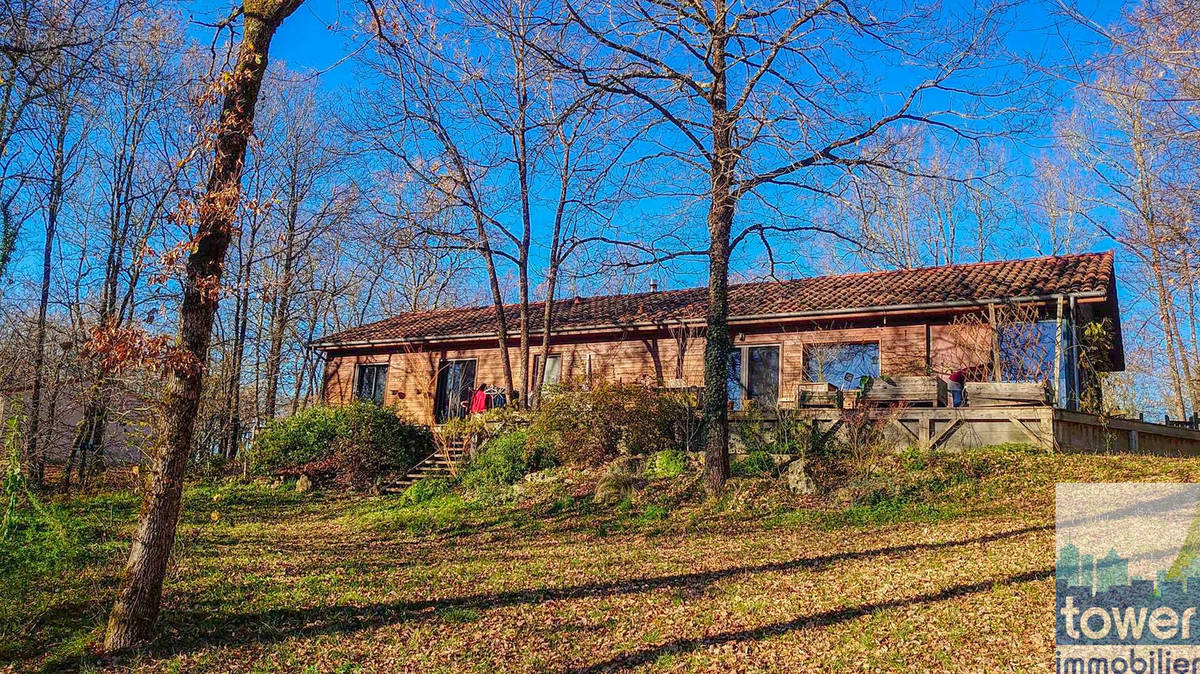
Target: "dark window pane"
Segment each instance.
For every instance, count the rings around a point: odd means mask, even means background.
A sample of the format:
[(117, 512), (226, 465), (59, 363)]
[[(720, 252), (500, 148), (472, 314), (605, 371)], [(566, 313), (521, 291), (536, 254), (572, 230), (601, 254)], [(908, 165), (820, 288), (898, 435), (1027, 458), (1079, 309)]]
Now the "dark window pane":
[(372, 401), (383, 405), (387, 369), (387, 365), (359, 365), (358, 384), (356, 395), (358, 399)]
[(744, 396), (744, 386), (741, 379), (742, 367), (742, 350), (736, 348), (731, 351), (729, 359), (729, 367), (727, 383), (727, 394), (733, 410), (741, 410)]
[(879, 343), (834, 343), (805, 345), (804, 350), (804, 376), (806, 381), (823, 381), (832, 383), (840, 388), (849, 389), (857, 388), (862, 376), (876, 377), (880, 375), (879, 360)]
[(438, 373), (434, 412), (435, 423), (443, 423), (451, 419), (465, 416), (475, 388), (475, 372), (476, 362), (472, 360), (452, 360), (443, 362)]
[(764, 347), (751, 347), (747, 349), (748, 360), (746, 389), (748, 397), (760, 405), (767, 406), (774, 406), (778, 398), (779, 370), (779, 348), (774, 345)]

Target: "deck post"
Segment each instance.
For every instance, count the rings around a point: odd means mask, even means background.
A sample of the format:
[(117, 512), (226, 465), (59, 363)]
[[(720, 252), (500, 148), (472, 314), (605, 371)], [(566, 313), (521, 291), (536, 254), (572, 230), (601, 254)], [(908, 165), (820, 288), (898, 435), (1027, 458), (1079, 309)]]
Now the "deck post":
[(996, 383), (1001, 381), (1000, 339), (999, 328), (996, 321), (995, 303), (988, 303), (989, 322), (991, 325), (993, 333), (993, 379)]
[(1055, 339), (1053, 383), (1054, 404), (1059, 406), (1061, 400), (1060, 396), (1061, 390), (1060, 382), (1062, 375), (1062, 360), (1063, 314), (1064, 304), (1062, 296), (1059, 296), (1057, 300), (1056, 315), (1056, 328)]
[(1069, 361), (1071, 387), (1069, 392), (1070, 398), (1068, 406), (1072, 411), (1077, 411), (1079, 406), (1079, 346), (1076, 309), (1076, 298), (1072, 294), (1069, 305), (1069, 327), (1071, 331), (1071, 354)]

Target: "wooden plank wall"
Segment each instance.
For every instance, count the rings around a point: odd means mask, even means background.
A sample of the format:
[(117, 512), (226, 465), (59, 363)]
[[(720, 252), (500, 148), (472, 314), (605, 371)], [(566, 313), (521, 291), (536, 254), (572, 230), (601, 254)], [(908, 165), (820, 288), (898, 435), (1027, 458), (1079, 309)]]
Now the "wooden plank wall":
[(959, 368), (981, 368), (990, 365), (993, 343), (992, 331), (986, 325), (974, 324), (949, 325), (930, 325), (930, 355), (931, 367), (934, 374), (946, 376)]
[[(1049, 407), (1019, 406), (1020, 407), (975, 409), (967, 408), (923, 408), (919, 407), (879, 408), (871, 413), (880, 423), (887, 424), (883, 428), (884, 438), (895, 447), (911, 446), (944, 450), (961, 450), (1008, 443), (1030, 444), (1049, 450), (1053, 445), (1053, 409)], [(794, 412), (802, 418), (817, 421), (821, 429), (826, 430), (837, 427), (840, 433), (842, 413), (827, 409), (802, 409)]]
[[(642, 334), (613, 334), (596, 340), (566, 339), (552, 343), (551, 352), (563, 356), (563, 378), (595, 377), (618, 381), (645, 381), (657, 385), (702, 386), (704, 337), (693, 335), (684, 339), (666, 330)], [(357, 365), (388, 363), (389, 369), (384, 403), (397, 408), (421, 423), (431, 423), (436, 369), (442, 359), (474, 358), (477, 362), (476, 382), (503, 387), (503, 371), (498, 347), (479, 344), (463, 347), (442, 347), (364, 350), (334, 354), (326, 362), (324, 397), (329, 404), (345, 403), (351, 399)], [(733, 329), (737, 346), (780, 345), (781, 398), (791, 399), (804, 374), (804, 345), (837, 342), (880, 342), (881, 373), (889, 376), (926, 374), (927, 368), (926, 328), (924, 324), (821, 330), (803, 330), (779, 326), (742, 331)], [(510, 348), (515, 382), (519, 387), (519, 351)]]
[(1064, 410), (1055, 410), (1055, 437), (1058, 448), (1065, 452), (1096, 453), (1128, 453), (1175, 457), (1200, 457), (1200, 430), (1181, 428), (1127, 419), (1113, 419), (1103, 420), (1094, 415)]

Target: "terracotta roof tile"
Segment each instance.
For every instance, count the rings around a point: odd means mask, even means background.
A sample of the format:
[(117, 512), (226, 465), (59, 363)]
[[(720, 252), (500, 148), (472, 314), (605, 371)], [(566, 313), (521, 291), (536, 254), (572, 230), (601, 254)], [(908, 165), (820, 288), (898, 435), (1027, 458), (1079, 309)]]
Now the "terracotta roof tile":
[[(913, 305), (977, 302), (1108, 290), (1114, 276), (1113, 253), (1106, 252), (878, 272), (855, 273), (779, 281), (738, 284), (730, 286), (730, 318), (777, 315), (837, 313), (847, 311), (884, 310)], [(555, 304), (555, 330), (601, 328), (651, 322), (659, 323), (704, 317), (707, 288), (558, 300)], [(495, 334), (494, 310), (491, 305), (406, 313), (332, 334), (314, 342), (319, 347), (361, 343)], [(543, 303), (533, 303), (530, 313), (540, 319)], [(505, 310), (515, 324), (517, 305), (506, 305)]]

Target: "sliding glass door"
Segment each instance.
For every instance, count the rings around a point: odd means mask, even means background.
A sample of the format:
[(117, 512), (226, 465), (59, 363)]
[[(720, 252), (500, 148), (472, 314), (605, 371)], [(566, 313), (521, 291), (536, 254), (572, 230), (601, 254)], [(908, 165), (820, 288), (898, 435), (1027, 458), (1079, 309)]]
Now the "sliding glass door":
[(466, 415), (475, 386), (476, 360), (444, 360), (439, 368), (434, 403), (434, 415), (435, 423), (440, 424), (455, 418), (461, 418)]
[(780, 375), (780, 347), (776, 345), (761, 346), (736, 347), (731, 351), (729, 362), (728, 395), (733, 410), (743, 410), (746, 401), (753, 401), (761, 407), (775, 407), (778, 398)]

